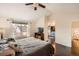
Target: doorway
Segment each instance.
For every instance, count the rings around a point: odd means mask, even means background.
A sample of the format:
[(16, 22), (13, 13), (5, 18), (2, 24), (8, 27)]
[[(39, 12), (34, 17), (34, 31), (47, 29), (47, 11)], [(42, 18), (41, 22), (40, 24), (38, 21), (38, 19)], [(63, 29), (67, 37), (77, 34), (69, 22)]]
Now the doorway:
[(48, 38), (50, 42), (50, 43), (54, 43), (55, 41), (55, 21), (51, 21), (53, 22), (49, 22), (48, 27)]

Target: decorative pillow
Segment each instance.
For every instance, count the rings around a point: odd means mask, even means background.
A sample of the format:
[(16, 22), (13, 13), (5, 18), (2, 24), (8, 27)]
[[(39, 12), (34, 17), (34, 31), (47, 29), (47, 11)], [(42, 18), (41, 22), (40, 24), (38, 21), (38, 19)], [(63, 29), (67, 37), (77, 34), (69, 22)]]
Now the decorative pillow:
[(16, 44), (11, 44), (8, 46), (16, 51), (14, 52), (23, 52), (22, 48)]
[(22, 48), (18, 45), (14, 39), (15, 38), (9, 38), (7, 39), (8, 47), (11, 48), (16, 52), (23, 52)]
[(15, 52), (23, 52), (22, 48), (15, 42), (11, 41), (7, 42), (9, 43), (9, 47), (15, 50)]
[(15, 42), (14, 38), (9, 38), (8, 37), (7, 42)]

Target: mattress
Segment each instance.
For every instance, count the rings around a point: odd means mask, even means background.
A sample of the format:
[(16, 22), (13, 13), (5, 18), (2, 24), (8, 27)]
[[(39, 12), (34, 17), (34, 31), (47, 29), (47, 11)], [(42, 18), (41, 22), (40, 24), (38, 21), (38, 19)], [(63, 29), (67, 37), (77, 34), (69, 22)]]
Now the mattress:
[(16, 40), (17, 44), (23, 49), (23, 53), (19, 54), (20, 55), (26, 56), (26, 55), (30, 56), (31, 54), (31, 56), (35, 55), (36, 57), (36, 55), (40, 56), (45, 55), (49, 55), (51, 51), (51, 44), (49, 42), (43, 41), (42, 40), (31, 37), (27, 38), (25, 38)]

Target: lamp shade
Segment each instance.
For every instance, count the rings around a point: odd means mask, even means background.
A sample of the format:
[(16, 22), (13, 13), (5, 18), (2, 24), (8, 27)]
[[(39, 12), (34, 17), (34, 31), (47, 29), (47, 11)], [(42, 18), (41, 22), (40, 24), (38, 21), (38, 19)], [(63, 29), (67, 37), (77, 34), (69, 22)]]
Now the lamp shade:
[(54, 21), (50, 21), (48, 22), (48, 26), (55, 26), (55, 21), (53, 20)]
[(75, 28), (77, 29), (74, 29), (73, 35), (73, 39), (79, 39), (79, 28)]

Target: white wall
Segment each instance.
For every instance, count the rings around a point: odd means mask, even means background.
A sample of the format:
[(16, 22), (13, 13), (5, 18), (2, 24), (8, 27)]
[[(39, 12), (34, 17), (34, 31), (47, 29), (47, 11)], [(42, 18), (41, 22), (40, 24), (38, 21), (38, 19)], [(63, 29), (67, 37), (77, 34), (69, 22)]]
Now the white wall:
[(70, 47), (71, 47), (72, 34), (71, 30), (72, 32), (72, 27), (71, 29), (72, 25), (72, 22), (78, 20), (79, 20), (79, 4), (67, 4), (69, 3), (65, 4), (64, 3), (62, 4), (48, 4), (51, 6), (48, 6), (48, 9), (52, 11), (52, 15), (50, 19), (53, 20), (57, 21), (56, 22), (56, 40), (55, 41), (60, 44)]
[(66, 20), (62, 19), (62, 21), (56, 21), (56, 42), (63, 45), (70, 47), (71, 47), (71, 22), (70, 22)]
[(51, 20), (55, 20), (56, 22), (56, 27), (55, 25), (56, 29), (56, 40), (55, 38), (56, 43), (58, 43), (66, 46), (71, 47), (72, 33), (72, 22), (74, 21), (78, 21), (79, 19), (79, 18), (78, 16), (77, 18), (78, 14), (66, 14), (62, 13), (60, 14), (53, 14), (50, 18)]
[(58, 16), (60, 15), (52, 15), (50, 19), (55, 20), (56, 24), (55, 23), (56, 31), (56, 40), (55, 38), (56, 43), (58, 43), (66, 46), (71, 47), (71, 21), (68, 21), (70, 20), (66, 18), (65, 15), (60, 14), (62, 15)]

